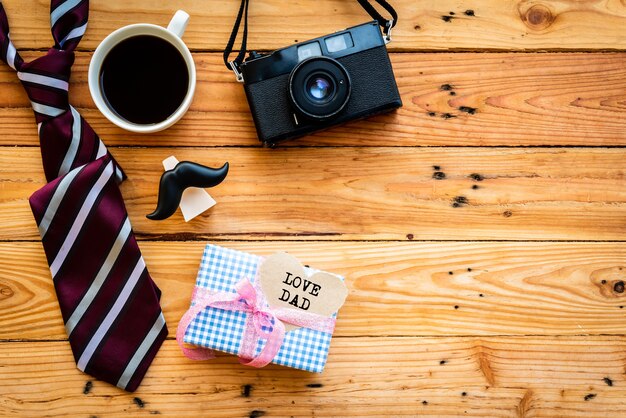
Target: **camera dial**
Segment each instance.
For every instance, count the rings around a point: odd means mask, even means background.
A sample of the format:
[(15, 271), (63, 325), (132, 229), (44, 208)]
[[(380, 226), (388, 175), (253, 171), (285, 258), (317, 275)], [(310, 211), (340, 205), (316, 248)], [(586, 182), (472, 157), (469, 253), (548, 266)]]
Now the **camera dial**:
[(321, 121), (337, 115), (346, 105), (350, 97), (351, 88), (349, 75), (344, 66), (334, 59), (322, 56), (318, 56), (301, 61), (291, 72), (289, 80), (289, 93), (292, 104), (298, 112), (311, 119)]
[(247, 58), (246, 57), (246, 61), (248, 61), (260, 58), (266, 55), (253, 50), (254, 51), (250, 51)]

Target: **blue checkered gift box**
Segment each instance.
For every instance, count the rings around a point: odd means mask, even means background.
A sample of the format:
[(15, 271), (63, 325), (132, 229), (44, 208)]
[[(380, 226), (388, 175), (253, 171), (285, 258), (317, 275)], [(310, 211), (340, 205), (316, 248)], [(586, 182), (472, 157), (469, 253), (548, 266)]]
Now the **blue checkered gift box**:
[[(206, 289), (212, 292), (230, 292), (235, 294), (235, 284), (247, 276), (253, 283), (257, 276), (257, 269), (264, 257), (209, 244), (205, 248), (197, 278), (196, 287)], [(207, 307), (192, 320), (182, 340), (187, 343), (237, 355), (239, 351), (245, 327), (247, 313)], [(322, 372), (326, 362), (332, 334), (306, 328), (299, 328), (286, 333), (280, 349), (272, 362), (276, 364), (312, 372)], [(260, 339), (257, 345), (255, 355), (259, 354), (266, 340)], [(306, 273), (310, 275), (318, 270), (305, 268)], [(192, 300), (191, 307), (196, 303)]]

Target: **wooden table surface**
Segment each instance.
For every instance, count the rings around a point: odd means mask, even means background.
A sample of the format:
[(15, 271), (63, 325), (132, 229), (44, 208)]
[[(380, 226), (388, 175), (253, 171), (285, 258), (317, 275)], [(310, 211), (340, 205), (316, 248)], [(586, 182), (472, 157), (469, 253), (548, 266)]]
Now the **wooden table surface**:
[[(393, 0), (401, 16), (389, 48), (404, 106), (398, 112), (338, 127), (270, 150), (259, 147), (242, 88), (222, 65), (222, 53), (239, 1), (92, 0), (89, 26), (73, 68), (69, 99), (94, 127), (130, 176), (121, 188), (149, 270), (163, 291), (162, 304), (171, 333), (137, 392), (131, 395), (83, 374), (75, 368), (45, 258), (27, 198), (45, 183), (32, 109), (13, 71), (0, 64), (0, 416), (145, 416), (153, 414), (227, 417), (388, 416), (626, 416), (626, 104), (626, 2), (622, 0)], [(204, 363), (188, 361), (172, 339), (179, 319), (187, 308), (202, 250), (206, 241), (263, 255), (286, 249), (307, 264), (345, 275), (351, 293), (339, 316), (326, 370), (320, 375), (274, 366), (261, 369), (243, 368), (232, 355)], [(96, 110), (88, 91), (86, 71), (95, 46), (111, 31), (128, 23), (149, 22), (164, 25), (179, 7), (193, 16), (185, 36), (199, 69), (196, 96), (189, 113), (175, 127), (154, 135), (131, 134), (114, 127)], [(271, 50), (369, 20), (355, 1), (329, 0), (251, 0), (250, 47)], [(210, 191), (219, 203), (210, 213), (186, 224), (179, 213), (159, 224), (145, 218), (155, 205), (162, 160), (170, 155), (216, 167), (229, 160), (232, 170), (224, 183)], [(51, 44), (48, 0), (3, 0), (11, 25), (11, 38), (27, 60), (41, 55)]]

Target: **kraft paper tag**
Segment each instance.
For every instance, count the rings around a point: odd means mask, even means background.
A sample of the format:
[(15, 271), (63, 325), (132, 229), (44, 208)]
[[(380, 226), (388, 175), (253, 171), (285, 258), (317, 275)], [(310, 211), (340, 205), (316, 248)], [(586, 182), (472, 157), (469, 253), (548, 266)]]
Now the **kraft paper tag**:
[[(268, 304), (272, 308), (282, 307), (314, 313), (330, 318), (343, 304), (348, 294), (348, 290), (344, 282), (338, 277), (329, 273), (318, 272), (308, 276), (300, 262), (294, 257), (284, 252), (280, 252), (266, 258), (259, 268), (259, 284), (267, 299)], [(290, 324), (285, 324), (286, 331), (290, 331), (300, 327)]]

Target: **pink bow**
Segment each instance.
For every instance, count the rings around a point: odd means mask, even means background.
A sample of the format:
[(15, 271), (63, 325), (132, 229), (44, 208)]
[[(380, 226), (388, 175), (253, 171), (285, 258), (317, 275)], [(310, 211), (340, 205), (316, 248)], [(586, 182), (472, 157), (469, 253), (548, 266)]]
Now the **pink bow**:
[[(177, 330), (176, 339), (184, 355), (193, 360), (205, 360), (215, 358), (215, 351), (203, 347), (191, 348), (183, 347), (183, 338), (188, 327), (195, 317), (207, 307), (233, 311), (240, 311), (248, 313), (239, 354), (240, 362), (245, 365), (259, 368), (267, 365), (273, 360), (283, 343), (285, 332), (284, 322), (298, 326), (332, 334), (335, 326), (335, 319), (304, 311), (286, 308), (277, 308), (271, 309), (266, 303), (261, 290), (252, 285), (248, 279), (242, 279), (236, 286), (236, 294), (221, 292), (212, 293), (203, 288), (196, 287), (193, 297), (196, 301), (195, 305), (189, 309), (181, 319)], [(265, 344), (258, 356), (254, 357), (254, 353), (259, 339), (266, 339)]]

